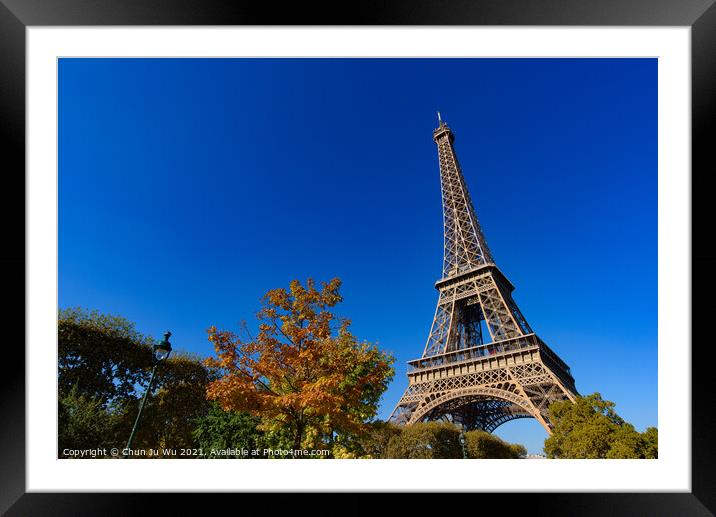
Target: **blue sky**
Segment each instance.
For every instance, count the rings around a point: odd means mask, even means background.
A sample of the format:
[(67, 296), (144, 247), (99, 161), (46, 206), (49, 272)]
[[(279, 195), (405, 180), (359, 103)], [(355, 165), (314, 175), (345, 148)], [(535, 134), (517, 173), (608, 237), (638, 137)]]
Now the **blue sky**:
[[(337, 312), (352, 319), (354, 333), (396, 355), (396, 376), (383, 400), (379, 416), (386, 419), (406, 386), (405, 362), (421, 355), (433, 318), (442, 263), (442, 218), (437, 153), (431, 137), (438, 109), (456, 134), (455, 146), (487, 240), (498, 265), (516, 287), (514, 297), (532, 328), (570, 365), (580, 393), (601, 392), (637, 430), (657, 424), (657, 61), (653, 59), (60, 59), (59, 68), (59, 307), (82, 306), (134, 320), (140, 332), (158, 337), (171, 328), (174, 347), (206, 356), (213, 351), (205, 336), (208, 326), (236, 329), (241, 320), (253, 321), (262, 293), (296, 279), (342, 277), (344, 299)], [(534, 420), (517, 420), (501, 426), (497, 434), (539, 453), (546, 434)]]

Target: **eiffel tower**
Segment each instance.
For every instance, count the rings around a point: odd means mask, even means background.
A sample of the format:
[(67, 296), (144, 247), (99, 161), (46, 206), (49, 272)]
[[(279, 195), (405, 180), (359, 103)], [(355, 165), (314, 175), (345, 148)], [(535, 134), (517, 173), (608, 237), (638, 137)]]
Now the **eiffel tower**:
[(567, 399), (574, 401), (577, 392), (569, 367), (534, 333), (511, 296), (514, 287), (494, 262), (479, 223), (455, 153), (453, 133), (438, 114), (439, 127), (432, 134), (438, 149), (444, 222), (444, 257), (442, 278), (435, 283), (439, 297), (433, 322), (422, 357), (408, 362), (408, 386), (389, 419), (393, 423), (407, 425), (423, 421), (446, 420), (462, 426), (464, 430), (479, 429), (491, 432), (505, 422), (519, 418), (535, 418), (550, 433), (551, 426), (547, 409), (552, 402)]

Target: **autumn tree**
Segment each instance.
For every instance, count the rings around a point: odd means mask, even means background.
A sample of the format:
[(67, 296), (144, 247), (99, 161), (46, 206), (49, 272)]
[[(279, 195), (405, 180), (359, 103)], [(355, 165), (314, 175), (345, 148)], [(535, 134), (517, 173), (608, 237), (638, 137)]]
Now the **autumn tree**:
[(544, 450), (548, 457), (577, 459), (590, 458), (645, 458), (649, 459), (658, 458), (658, 433), (656, 428), (650, 427), (643, 433), (639, 433), (632, 424), (624, 421), (614, 410), (615, 404), (602, 398), (598, 392), (587, 396), (578, 397), (575, 403), (568, 401), (556, 402), (551, 405), (549, 411), (553, 427), (552, 434), (545, 441)]
[(209, 339), (215, 347), (216, 355), (205, 363), (216, 372), (219, 378), (208, 385), (207, 397), (218, 402), (224, 410), (248, 412), (260, 419), (260, 428), (265, 431), (286, 431), (290, 436), (292, 449), (330, 447), (336, 436), (365, 433), (369, 421), (375, 417), (379, 400), (393, 374), (393, 358), (367, 342), (359, 342), (349, 329), (350, 321), (336, 316), (330, 310), (342, 300), (339, 290), (342, 281), (334, 279), (317, 287), (313, 280), (308, 279), (305, 286), (296, 280), (291, 282), (288, 289), (280, 288), (267, 291), (258, 314), (258, 332), (254, 337), (245, 325), (241, 336), (229, 331), (209, 328)]

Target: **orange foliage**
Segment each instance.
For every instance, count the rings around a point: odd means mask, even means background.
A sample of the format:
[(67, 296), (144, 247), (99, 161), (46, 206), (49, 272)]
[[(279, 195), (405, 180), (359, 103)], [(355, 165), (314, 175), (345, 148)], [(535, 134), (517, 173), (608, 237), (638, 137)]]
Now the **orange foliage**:
[(342, 282), (336, 278), (318, 288), (310, 278), (304, 287), (297, 279), (291, 282), (288, 290), (282, 288), (270, 290), (264, 297), (262, 307), (257, 316), (259, 320), (258, 334), (254, 337), (244, 328), (247, 337), (243, 339), (231, 332), (209, 328), (209, 339), (214, 345), (217, 357), (207, 359), (205, 364), (219, 372), (220, 377), (209, 385), (206, 396), (210, 399), (218, 401), (225, 410), (245, 411), (259, 417), (265, 430), (290, 430), (294, 450), (319, 444), (304, 442), (319, 436), (332, 436), (333, 432), (360, 433), (365, 430), (365, 422), (375, 416), (379, 398), (393, 374), (392, 358), (368, 343), (359, 343), (349, 331), (350, 320), (338, 318), (328, 310), (343, 300), (338, 291)]

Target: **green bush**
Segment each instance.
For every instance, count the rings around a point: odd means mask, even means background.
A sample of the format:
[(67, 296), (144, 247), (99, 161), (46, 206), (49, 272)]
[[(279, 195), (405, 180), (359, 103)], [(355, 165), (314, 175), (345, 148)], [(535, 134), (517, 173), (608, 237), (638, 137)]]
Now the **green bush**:
[(417, 423), (404, 427), (400, 433), (390, 438), (385, 453), (385, 458), (407, 458), (412, 459), (421, 458), (463, 458), (463, 450), (460, 441), (460, 430), (454, 425), (449, 423), (428, 422), (424, 423)]
[(526, 454), (526, 450), (523, 445), (515, 444), (509, 444), (498, 437), (485, 431), (479, 430), (475, 430), (465, 433), (465, 446), (468, 458), (473, 459), (516, 459)]
[[(242, 412), (224, 411), (218, 404), (213, 403), (208, 414), (199, 418), (196, 423), (196, 428), (193, 433), (193, 437), (203, 452), (203, 457), (212, 458), (255, 458), (258, 456), (252, 456), (250, 451), (261, 448), (262, 433), (257, 428), (259, 419)], [(227, 455), (212, 453), (212, 449), (217, 450), (237, 449), (239, 451), (244, 450), (249, 451), (249, 455), (245, 456), (241, 453)]]
[(388, 422), (378, 421), (369, 424), (369, 431), (354, 441), (353, 447), (349, 447), (349, 451), (353, 452), (353, 457), (368, 458), (385, 458), (387, 453), (389, 443), (392, 438), (401, 434), (403, 428)]

